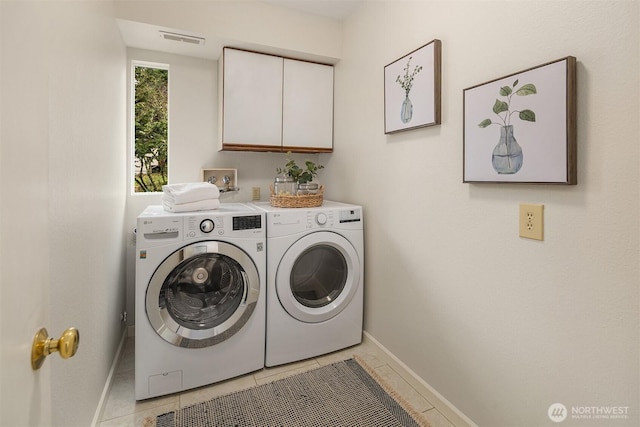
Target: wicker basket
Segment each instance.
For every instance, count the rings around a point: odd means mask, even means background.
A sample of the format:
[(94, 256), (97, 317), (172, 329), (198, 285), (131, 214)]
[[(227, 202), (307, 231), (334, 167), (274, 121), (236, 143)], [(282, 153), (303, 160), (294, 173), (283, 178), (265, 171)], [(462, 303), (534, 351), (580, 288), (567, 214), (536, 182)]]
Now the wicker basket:
[(286, 208), (304, 208), (317, 207), (323, 205), (323, 196), (324, 186), (320, 186), (317, 194), (301, 195), (278, 195), (274, 194), (274, 189), (272, 184), (269, 190), (271, 190), (270, 201), (271, 206)]

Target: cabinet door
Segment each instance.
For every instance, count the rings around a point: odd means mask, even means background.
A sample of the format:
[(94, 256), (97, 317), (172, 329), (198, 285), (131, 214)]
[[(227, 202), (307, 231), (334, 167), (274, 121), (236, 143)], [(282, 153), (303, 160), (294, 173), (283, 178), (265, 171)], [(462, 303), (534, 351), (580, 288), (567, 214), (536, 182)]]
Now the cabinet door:
[(280, 57), (226, 48), (223, 53), (222, 134), (223, 149), (244, 149), (235, 145), (246, 146), (248, 150), (254, 145), (257, 150), (273, 148), (280, 150), (282, 138), (282, 93), (283, 59)]
[(332, 66), (294, 60), (284, 59), (283, 116), (283, 150), (317, 152), (331, 152), (333, 147), (333, 87), (334, 75)]

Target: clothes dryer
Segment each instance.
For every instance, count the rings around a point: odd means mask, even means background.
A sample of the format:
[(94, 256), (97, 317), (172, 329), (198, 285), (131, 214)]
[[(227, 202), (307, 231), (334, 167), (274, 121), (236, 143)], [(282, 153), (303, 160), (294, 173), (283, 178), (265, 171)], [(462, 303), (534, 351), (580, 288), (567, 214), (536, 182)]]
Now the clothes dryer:
[(315, 208), (273, 208), (267, 201), (253, 204), (266, 212), (267, 230), (267, 320), (265, 366), (274, 366), (317, 356), (358, 344), (362, 341), (364, 268), (363, 225), (362, 207), (330, 201), (324, 201), (322, 206)]
[(266, 282), (265, 213), (246, 204), (230, 203), (221, 205), (218, 210), (182, 213), (165, 212), (162, 206), (150, 206), (137, 218), (135, 317), (135, 398), (139, 400), (176, 392), (213, 383), (261, 369), (264, 365)]

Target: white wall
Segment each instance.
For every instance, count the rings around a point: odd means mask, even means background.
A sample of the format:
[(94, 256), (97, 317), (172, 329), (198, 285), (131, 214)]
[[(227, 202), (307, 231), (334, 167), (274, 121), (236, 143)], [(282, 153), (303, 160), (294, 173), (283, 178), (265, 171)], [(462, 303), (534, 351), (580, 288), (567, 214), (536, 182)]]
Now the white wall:
[[(561, 402), (571, 410), (571, 406), (630, 406), (629, 418), (609, 425), (638, 425), (639, 377), (638, 305), (640, 218), (639, 195), (639, 11), (637, 1), (516, 2), (512, 1), (451, 1), (407, 2), (367, 2), (344, 24), (343, 57), (336, 67), (335, 153), (319, 157), (326, 165), (324, 179), (331, 197), (364, 205), (366, 257), (365, 329), (475, 422), (483, 427), (553, 425), (546, 413), (552, 403)], [(462, 184), (462, 89), (569, 55), (578, 57), (578, 186)], [(435, 38), (442, 40), (442, 125), (384, 136), (383, 67)], [(545, 204), (545, 242), (518, 238), (518, 204), (524, 202)], [(563, 425), (603, 425), (568, 419)]]
[[(91, 2), (3, 2), (3, 27), (15, 30), (8, 40), (3, 33), (3, 46), (12, 54), (2, 57), (11, 73), (2, 78), (17, 77), (11, 81), (3, 81), (3, 88), (12, 88), (3, 94), (3, 107), (20, 107), (3, 120), (3, 163), (3, 183), (24, 193), (3, 200), (13, 229), (9, 235), (2, 234), (3, 249), (14, 240), (21, 262), (5, 264), (11, 275), (21, 280), (2, 284), (18, 291), (23, 286), (30, 286), (31, 274), (44, 273), (49, 284), (49, 324), (43, 324), (56, 339), (66, 327), (76, 326), (81, 336), (79, 351), (73, 359), (63, 361), (53, 354), (40, 371), (28, 374), (52, 378), (50, 384), (20, 405), (33, 406), (51, 393), (50, 415), (44, 414), (46, 419), (27, 419), (24, 406), (16, 406), (3, 413), (3, 421), (11, 425), (44, 425), (87, 426), (91, 423), (123, 331), (119, 316), (125, 305), (123, 232), (125, 211), (126, 151), (126, 85), (125, 74), (126, 52), (115, 22), (112, 2)], [(21, 348), (27, 367), (29, 349)], [(24, 313), (28, 318), (39, 317), (41, 313)], [(20, 300), (15, 298), (2, 303), (19, 304)], [(8, 378), (3, 377), (3, 388), (11, 384)], [(17, 325), (3, 325), (3, 330)]]

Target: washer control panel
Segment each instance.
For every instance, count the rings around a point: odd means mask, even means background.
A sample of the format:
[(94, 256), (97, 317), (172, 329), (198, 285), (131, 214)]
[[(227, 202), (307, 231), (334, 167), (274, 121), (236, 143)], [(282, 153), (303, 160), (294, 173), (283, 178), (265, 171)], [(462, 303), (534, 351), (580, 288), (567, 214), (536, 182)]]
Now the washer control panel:
[(260, 233), (264, 233), (264, 216), (260, 214), (256, 215), (250, 214), (248, 215), (188, 215), (184, 217), (184, 239), (189, 239), (205, 237), (210, 238), (216, 236), (233, 236), (238, 237), (247, 236), (254, 236)]
[(223, 217), (219, 216), (186, 216), (184, 219), (184, 238), (187, 239), (206, 236), (210, 236), (215, 234), (224, 235), (224, 224)]
[(215, 211), (205, 211), (178, 213), (173, 213), (165, 211), (162, 205), (150, 205), (138, 216), (136, 232), (137, 241), (146, 245), (154, 246), (166, 244), (168, 240), (177, 240), (186, 241), (199, 239), (206, 240), (212, 240), (223, 237), (234, 238), (251, 238), (266, 236), (266, 228), (265, 213), (248, 205), (236, 204), (228, 204)]

